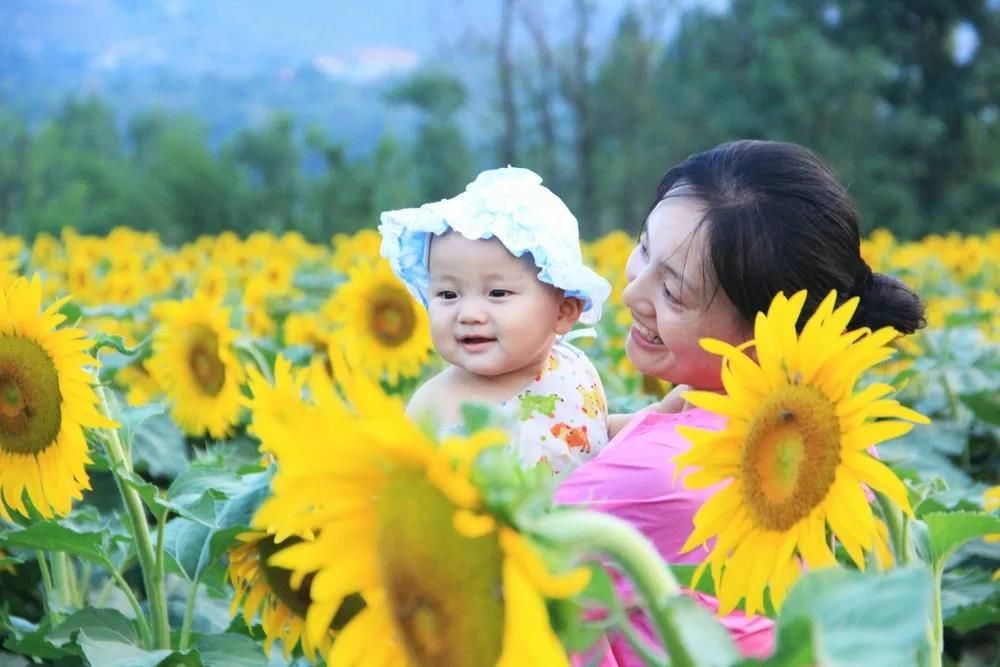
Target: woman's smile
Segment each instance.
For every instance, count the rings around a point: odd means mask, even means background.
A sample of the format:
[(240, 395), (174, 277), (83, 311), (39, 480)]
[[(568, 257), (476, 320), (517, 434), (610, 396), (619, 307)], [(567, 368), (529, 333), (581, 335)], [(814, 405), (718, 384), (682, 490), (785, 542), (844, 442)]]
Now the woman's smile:
[(647, 327), (636, 320), (637, 321), (633, 321), (633, 326), (630, 333), (637, 343), (652, 347), (662, 347), (663, 341), (657, 333), (652, 329)]

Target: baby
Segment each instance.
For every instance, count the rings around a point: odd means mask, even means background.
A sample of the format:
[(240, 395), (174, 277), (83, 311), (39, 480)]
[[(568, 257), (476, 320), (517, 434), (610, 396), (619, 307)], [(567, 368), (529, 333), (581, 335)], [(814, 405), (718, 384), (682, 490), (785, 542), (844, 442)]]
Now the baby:
[(460, 404), (472, 401), (496, 406), (512, 427), (511, 443), (525, 467), (545, 460), (558, 473), (594, 456), (608, 441), (608, 417), (604, 391), (596, 369), (582, 352), (560, 339), (578, 322), (595, 323), (610, 292), (610, 284), (583, 264), (576, 219), (559, 198), (541, 184), (541, 178), (527, 169), (509, 167), (483, 172), (458, 196), (416, 208), (385, 212), (381, 215), (382, 252), (398, 276), (428, 309), (432, 340), (437, 351), (450, 365), (416, 390), (407, 408), (410, 415), (453, 431), (461, 422)]

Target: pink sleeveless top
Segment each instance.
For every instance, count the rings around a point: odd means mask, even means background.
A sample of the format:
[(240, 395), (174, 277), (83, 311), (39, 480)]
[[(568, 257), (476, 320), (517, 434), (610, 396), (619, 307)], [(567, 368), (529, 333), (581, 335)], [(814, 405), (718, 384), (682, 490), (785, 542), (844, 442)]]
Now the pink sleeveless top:
[[(665, 414), (649, 411), (638, 413), (617, 435), (597, 457), (583, 464), (566, 477), (556, 492), (556, 503), (575, 505), (604, 512), (628, 521), (649, 539), (667, 563), (688, 564), (701, 562), (708, 553), (703, 548), (681, 555), (677, 553), (693, 530), (692, 518), (714, 489), (687, 490), (681, 481), (673, 483), (674, 469), (672, 457), (688, 449), (689, 443), (675, 431), (678, 423), (720, 431), (726, 425), (723, 417), (695, 407), (680, 413)], [(757, 616), (749, 617), (738, 611), (719, 619), (729, 632), (741, 653), (751, 657), (766, 657), (772, 652), (774, 640), (774, 624), (769, 618)], [(600, 655), (602, 667), (643, 665), (623, 637), (611, 635), (602, 639), (594, 652), (574, 662), (588, 665)], [(630, 617), (638, 631), (648, 639), (656, 637), (648, 618), (640, 611), (633, 611)], [(619, 594), (626, 605), (637, 599), (628, 581), (616, 576)], [(716, 598), (694, 591), (688, 591), (697, 601), (714, 613), (717, 609)]]

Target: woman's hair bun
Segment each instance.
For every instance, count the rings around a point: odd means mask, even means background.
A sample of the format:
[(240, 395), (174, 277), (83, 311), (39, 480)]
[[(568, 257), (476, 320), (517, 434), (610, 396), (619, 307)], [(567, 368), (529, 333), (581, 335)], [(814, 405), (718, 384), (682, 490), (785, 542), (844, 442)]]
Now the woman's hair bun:
[(888, 275), (873, 272), (858, 293), (860, 303), (851, 324), (851, 328), (868, 327), (874, 330), (890, 325), (902, 334), (910, 334), (926, 325), (924, 304), (919, 296), (902, 282)]

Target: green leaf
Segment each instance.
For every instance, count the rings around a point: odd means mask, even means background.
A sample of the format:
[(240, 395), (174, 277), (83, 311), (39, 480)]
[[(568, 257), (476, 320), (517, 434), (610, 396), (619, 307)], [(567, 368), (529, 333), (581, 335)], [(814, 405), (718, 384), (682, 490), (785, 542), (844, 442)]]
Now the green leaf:
[(159, 404), (155, 403), (123, 411), (124, 415), (131, 415), (132, 419), (129, 423), (129, 432), (127, 437), (130, 444), (134, 465), (137, 470), (144, 471), (154, 477), (174, 478), (183, 473), (190, 465), (183, 433), (169, 416), (163, 413), (163, 407)]
[(169, 521), (164, 528), (164, 551), (179, 568), (178, 572), (191, 581), (196, 579), (208, 562), (208, 543), (211, 532), (210, 527), (183, 517), (179, 517)]
[[(691, 588), (691, 582), (698, 565), (675, 564), (671, 564), (669, 568), (680, 585), (687, 588)], [(692, 589), (710, 595), (715, 596), (714, 582), (710, 572), (707, 568), (705, 572), (699, 580), (697, 586)]]
[(249, 637), (236, 634), (228, 633), (226, 634), (204, 636), (197, 641), (195, 647), (199, 654), (205, 667), (267, 667), (268, 663), (261, 646)]
[(138, 643), (138, 636), (132, 621), (116, 610), (110, 609), (85, 608), (73, 613), (47, 635), (51, 641), (63, 644), (74, 640), (77, 633), (81, 631), (86, 632), (91, 639), (105, 641), (114, 641), (133, 645)]
[[(793, 645), (803, 641), (803, 620), (810, 622), (814, 663), (830, 667), (865, 665), (912, 667), (921, 651), (926, 650), (933, 591), (932, 576), (926, 568), (901, 568), (882, 574), (869, 574), (838, 568), (830, 568), (807, 573), (794, 585), (785, 601), (778, 619), (777, 645), (797, 658)], [(766, 662), (776, 667), (784, 662)]]
[(817, 664), (813, 647), (814, 626), (811, 620), (804, 617), (798, 617), (783, 626), (777, 636), (775, 649), (772, 655), (766, 660), (762, 662), (750, 660), (739, 663), (739, 665), (763, 665), (767, 667), (811, 667)]
[(953, 628), (963, 634), (986, 625), (1000, 622), (1000, 588), (991, 578), (991, 573), (978, 568), (964, 569), (960, 571), (956, 569), (943, 573), (941, 594), (942, 612), (945, 626)]
[(168, 650), (147, 651), (132, 644), (123, 642), (90, 637), (86, 631), (79, 631), (78, 642), (86, 658), (93, 667), (157, 667), (162, 661), (171, 656), (172, 652)]
[(984, 512), (961, 512), (935, 512), (924, 515), (923, 520), (928, 527), (931, 556), (935, 565), (941, 565), (955, 549), (968, 541), (992, 534), (1000, 533), (1000, 517)]
[(50, 522), (39, 522), (21, 529), (14, 529), (0, 533), (0, 546), (63, 552), (78, 556), (105, 566), (109, 564), (104, 543), (105, 533), (77, 531), (59, 524)]
[(206, 491), (217, 499), (225, 499), (239, 494), (244, 490), (243, 479), (234, 472), (220, 470), (214, 466), (198, 464), (193, 465), (176, 478), (169, 488), (167, 496), (172, 503), (182, 506), (189, 503), (197, 503)]
[(960, 399), (973, 413), (977, 418), (985, 422), (995, 425), (1000, 425), (1000, 392), (993, 390), (961, 395)]
[(67, 651), (52, 643), (48, 638), (48, 628), (15, 616), (8, 615), (4, 607), (0, 605), (0, 627), (6, 635), (3, 646), (9, 652), (41, 659), (54, 659), (68, 655)]
[(59, 310), (59, 312), (66, 317), (62, 327), (73, 327), (79, 322), (83, 315), (81, 307), (71, 301), (65, 302)]

